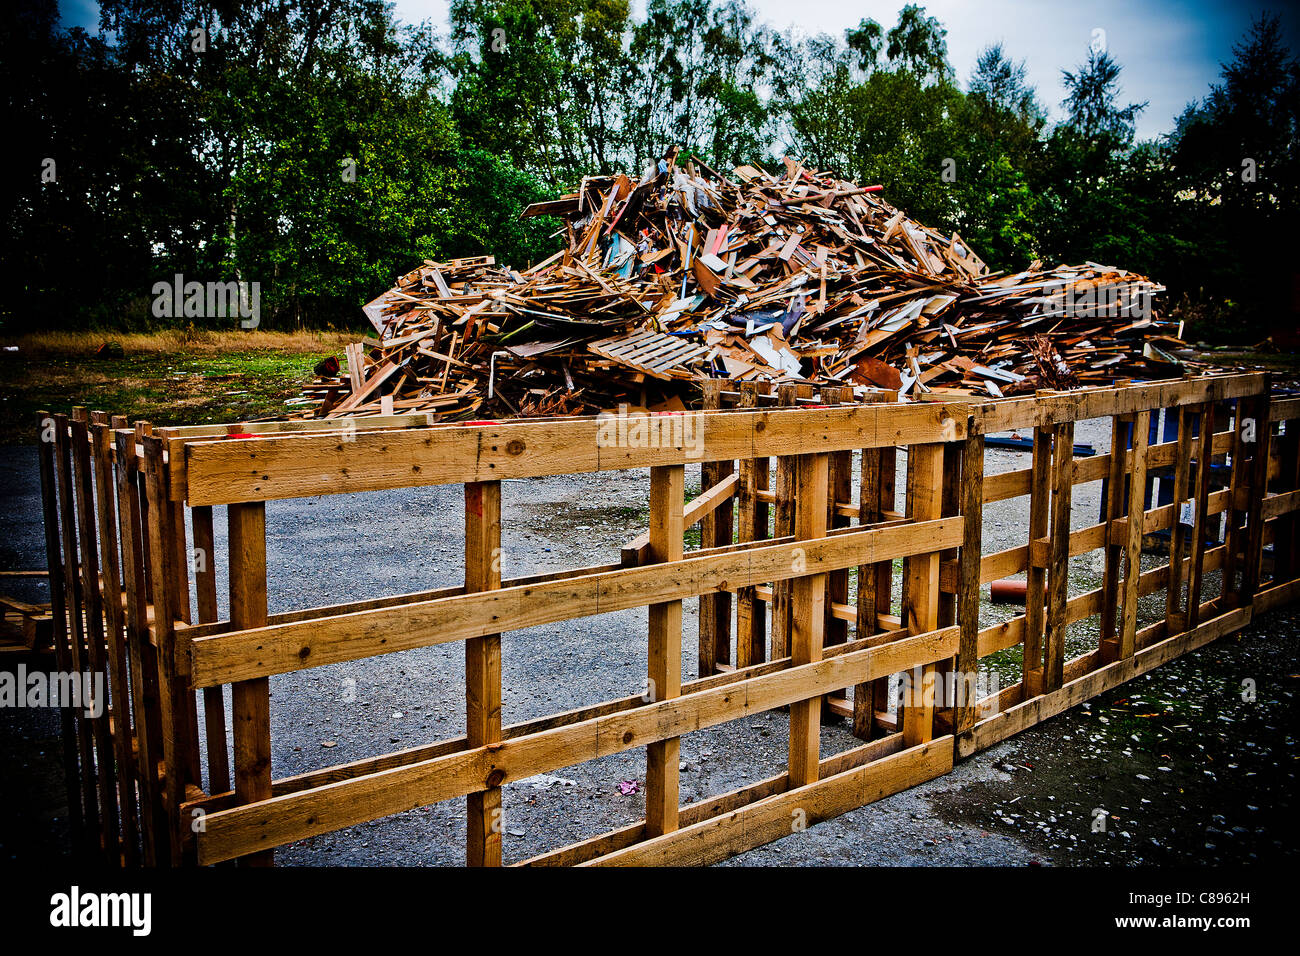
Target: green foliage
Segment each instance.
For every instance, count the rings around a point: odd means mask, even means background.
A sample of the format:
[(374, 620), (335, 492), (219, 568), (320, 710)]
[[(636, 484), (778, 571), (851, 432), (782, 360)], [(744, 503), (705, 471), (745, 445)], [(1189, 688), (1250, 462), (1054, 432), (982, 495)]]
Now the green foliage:
[[(524, 205), (573, 191), (583, 176), (625, 171), (634, 177), (673, 143), (719, 170), (795, 156), (808, 166), (885, 188), (885, 197), (920, 220), (957, 233), (996, 270), (1091, 259), (1143, 272), (1167, 284), (1198, 334), (1263, 336), (1267, 323), (1287, 314), (1286, 291), (1261, 240), (1295, 221), (1300, 74), (1273, 18), (1259, 20), (1205, 98), (1190, 104), (1165, 142), (1134, 143), (1134, 119), (1146, 105), (1123, 103), (1121, 65), (1099, 49), (1065, 74), (1067, 119), (1050, 128), (1023, 66), (998, 44), (983, 50), (963, 92), (947, 60), (946, 29), (920, 5), (906, 5), (890, 28), (866, 18), (839, 37), (774, 31), (741, 0), (648, 0), (639, 19), (627, 0), (451, 0), (451, 35), (440, 40), (428, 25), (398, 27), (383, 0), (265, 0), (215, 5), (193, 0), (103, 0), (101, 36), (59, 30), (55, 3), (36, 0), (0, 22), (0, 78), (11, 117), (10, 182), (0, 256), (12, 276), (0, 323), (147, 326), (152, 285), (177, 273), (198, 281), (259, 281), (264, 327), (356, 323), (359, 307), (420, 260), (489, 254), (516, 267), (543, 259), (559, 248), (555, 219), (519, 220)], [(58, 178), (42, 178), (51, 158)]]

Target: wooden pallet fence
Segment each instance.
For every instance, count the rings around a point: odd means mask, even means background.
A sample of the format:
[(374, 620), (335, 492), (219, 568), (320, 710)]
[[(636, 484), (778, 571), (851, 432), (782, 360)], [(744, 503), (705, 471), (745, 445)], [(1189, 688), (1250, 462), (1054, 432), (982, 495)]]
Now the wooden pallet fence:
[[(62, 724), (72, 817), (83, 850), (117, 865), (271, 864), (276, 847), (428, 804), (464, 799), (468, 865), (633, 865), (713, 862), (790, 834), (792, 818), (809, 825), (948, 772), (956, 761), (1245, 624), (1300, 595), (1300, 398), (1272, 395), (1264, 374), (1191, 378), (978, 402), (896, 402), (893, 395), (753, 383), (710, 385), (692, 422), (702, 442), (610, 443), (594, 417), (455, 424), (413, 416), (163, 429), (85, 414), (42, 416), (41, 474), (59, 667), (103, 673), (109, 705), (99, 719), (65, 708)], [(267, 613), (266, 507), (281, 499), (440, 484), (465, 486), (465, 585), (344, 604)], [(270, 685), (277, 675), (455, 641), (465, 646), (465, 735), (287, 777), (274, 774)], [(499, 569), (503, 479), (642, 468), (650, 474), (650, 527), (611, 563), (504, 580)], [(647, 682), (624, 697), (516, 724), (502, 725), (501, 633), (637, 607), (647, 609)], [(511, 812), (505, 784), (613, 754), (645, 749), (646, 819), (527, 860), (509, 860), (501, 835)], [(678, 782), (679, 739), (686, 733), (775, 710), (789, 711), (789, 759), (784, 773), (683, 805)], [(1031, 518), (1023, 544), (986, 554), (981, 546), (985, 506), (1028, 495)], [(981, 628), (981, 585), (1020, 573), (1030, 582), (1025, 613)], [(1015, 428), (1035, 435), (1029, 468), (986, 474), (985, 436)], [(976, 675), (992, 656), (1019, 647), (1023, 662), (1014, 684), (980, 695)], [(1098, 524), (1070, 530), (1074, 488), (1103, 481), (1107, 507)], [(1108, 454), (1074, 457), (1074, 424), (1109, 417), (1114, 437)], [(699, 600), (699, 674), (682, 675), (683, 604)], [(1099, 554), (1101, 587), (1072, 594), (1070, 559)], [(820, 752), (822, 723), (841, 720), (862, 743), (827, 757)], [(1082, 654), (1067, 655), (1069, 625), (1096, 615), (1100, 638)], [(1163, 409), (1179, 423), (1173, 440), (1149, 442), (1147, 422)], [(1157, 470), (1171, 482), (1172, 504), (1146, 499), (1146, 475)], [(228, 620), (218, 619), (216, 561), (229, 564)], [(213, 507), (227, 506), (228, 553), (215, 554)], [(1158, 565), (1144, 543), (1168, 528), (1168, 560)], [(701, 465), (701, 491), (686, 501), (686, 466)], [(685, 550), (685, 529), (701, 524), (701, 546)], [(1159, 620), (1140, 599), (1164, 591)]]

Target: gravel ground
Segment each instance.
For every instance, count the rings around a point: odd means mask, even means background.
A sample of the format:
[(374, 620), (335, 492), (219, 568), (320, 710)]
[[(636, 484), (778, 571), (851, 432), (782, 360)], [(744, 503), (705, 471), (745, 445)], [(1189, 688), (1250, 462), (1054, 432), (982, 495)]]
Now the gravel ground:
[[(1293, 826), (1296, 610), (1287, 609), (964, 762), (952, 774), (737, 857), (724, 865), (1208, 863), (1295, 856)], [(270, 503), (267, 512), (271, 612), (460, 584), (463, 498), (457, 486)], [(282, 777), (463, 733), (463, 657), (458, 643), (273, 677), (272, 685), (273, 772)], [(503, 573), (506, 577), (618, 560), (618, 547), (646, 527), (649, 474), (635, 471), (506, 482), (503, 489)], [(634, 610), (509, 633), (503, 639), (504, 722), (510, 723), (643, 691), (646, 660), (644, 610)], [(619, 783), (643, 780), (644, 756), (637, 750), (505, 786), (505, 858), (510, 862), (636, 821), (644, 812), (643, 794), (620, 792)], [(60, 852), (66, 839), (56, 715), (50, 711), (0, 711), (0, 856), (23, 861)], [(463, 861), (464, 801), (450, 801), (297, 843), (277, 850), (277, 863), (292, 865), (458, 865)], [(769, 713), (685, 736), (681, 746), (683, 801), (702, 799), (783, 771), (788, 727), (782, 713)], [(0, 568), (44, 567), (35, 449), (18, 446), (0, 455)], [(1029, 501), (1018, 498), (986, 509), (985, 552), (1024, 544)], [(1076, 488), (1072, 525), (1077, 529), (1098, 521), (1100, 482)], [(1071, 594), (1097, 587), (1100, 567), (1088, 554), (1072, 560)], [(683, 672), (689, 679), (696, 670), (696, 601), (684, 613)], [(842, 723), (822, 728), (824, 756), (858, 745)], [(990, 449), (987, 472), (1028, 467), (1029, 453)], [(1079, 422), (1075, 441), (1109, 449), (1108, 422)], [(992, 675), (1011, 682), (1020, 668), (1015, 649), (985, 660)], [(1095, 622), (1071, 626), (1070, 655), (1096, 645)], [(11, 578), (3, 587), (14, 595), (43, 600), (40, 588)], [(984, 605), (984, 624), (1014, 616), (1015, 609)], [(1143, 622), (1163, 614), (1163, 593), (1143, 604)], [(217, 509), (218, 554), (224, 553), (224, 515)], [(1242, 701), (1242, 680), (1255, 681), (1254, 702)], [(698, 468), (687, 470), (688, 490), (699, 485)]]

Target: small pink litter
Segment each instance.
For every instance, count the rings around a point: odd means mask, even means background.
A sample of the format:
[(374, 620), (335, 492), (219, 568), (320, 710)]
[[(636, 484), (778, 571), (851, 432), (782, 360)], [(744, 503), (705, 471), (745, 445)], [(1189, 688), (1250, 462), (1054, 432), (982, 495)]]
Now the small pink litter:
[(637, 781), (633, 780), (625, 780), (618, 783), (618, 788), (621, 794), (626, 795), (636, 794), (639, 790), (639, 785)]

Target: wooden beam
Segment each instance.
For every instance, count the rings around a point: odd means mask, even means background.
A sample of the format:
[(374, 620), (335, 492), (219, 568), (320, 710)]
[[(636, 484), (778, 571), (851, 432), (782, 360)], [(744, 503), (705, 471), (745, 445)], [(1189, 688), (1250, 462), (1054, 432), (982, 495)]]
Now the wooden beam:
[(1178, 410), (1178, 453), (1174, 467), (1174, 481), (1173, 502), (1175, 513), (1171, 529), (1169, 551), (1170, 576), (1166, 594), (1166, 618), (1175, 632), (1186, 629), (1186, 615), (1183, 602), (1183, 559), (1186, 543), (1185, 526), (1182, 521), (1181, 511), (1189, 496), (1192, 447), (1196, 444), (1191, 434), (1194, 409), (1189, 406), (1181, 406)]
[(103, 586), (105, 597), (105, 644), (113, 722), (112, 740), (116, 772), (114, 776), (121, 816), (123, 863), (128, 868), (138, 866), (140, 850), (132, 747), (133, 721), (129, 702), (131, 698), (127, 654), (124, 637), (125, 619), (118, 545), (119, 539), (113, 476), (111, 431), (106, 416), (96, 412), (96, 421), (91, 432), (97, 518), (101, 545)]
[(976, 681), (979, 656), (979, 639), (980, 583), (984, 486), (984, 437), (970, 428), (964, 444), (961, 469), (962, 511), (964, 532), (959, 561), (960, 578), (957, 593), (960, 640), (956, 662), (958, 697), (955, 703), (953, 722), (954, 731), (960, 733), (970, 729), (975, 723)]
[(637, 747), (801, 701), (837, 688), (899, 672), (955, 653), (958, 634), (954, 628), (910, 637), (879, 646), (847, 650), (813, 663), (790, 667), (747, 680), (741, 695), (730, 682), (677, 698), (645, 703), (641, 706), (509, 740), (495, 746), (459, 751), (432, 759), (273, 798), (253, 806), (238, 806), (207, 815), (205, 832), (197, 834), (200, 864), (217, 862), (420, 806), (458, 797), (483, 786), (487, 779), (503, 784)]
[[(731, 663), (731, 631), (732, 597), (728, 591), (700, 595), (698, 616), (699, 636), (698, 664), (700, 677), (715, 672), (717, 666)], [(733, 540), (733, 501), (729, 494), (701, 520), (701, 548), (709, 548), (730, 545)], [(703, 489), (711, 488), (725, 480), (735, 480), (735, 461), (729, 459), (705, 461), (701, 464), (701, 482)], [(701, 383), (703, 395), (702, 406), (706, 412), (719, 410), (722, 406), (722, 380), (711, 379)]]
[[(55, 418), (44, 410), (37, 413), (38, 447), (38, 463), (41, 487), (43, 523), (47, 558), (48, 577), (56, 668), (65, 673), (73, 672), (69, 637), (70, 631), (65, 574), (65, 561), (60, 549), (60, 516), (59, 493), (56, 483), (56, 440), (59, 430)], [(81, 847), (87, 838), (79, 786), (81, 778), (78, 766), (78, 739), (76, 722), (71, 708), (61, 707), (59, 711), (63, 764), (69, 820), (74, 846)]]
[[(676, 699), (681, 696), (682, 602), (678, 600), (649, 605), (649, 637), (647, 693), (651, 701)], [(660, 563), (679, 560), (683, 553), (683, 525), (684, 467), (677, 465), (651, 469), (650, 515), (651, 561)], [(646, 833), (655, 837), (676, 830), (678, 825), (680, 737), (672, 737), (647, 745)], [(701, 666), (701, 677), (708, 676)]]
[[(69, 672), (83, 673), (87, 668), (83, 653), (86, 636), (83, 584), (78, 558), (76, 505), (73, 492), (74, 482), (68, 418), (63, 415), (55, 415), (55, 449), (58, 481), (57, 486), (62, 544), (64, 595), (70, 627), (67, 636)], [(72, 708), (73, 719), (77, 730), (83, 817), (88, 848), (92, 856), (102, 859), (104, 852), (101, 828), (101, 818), (95, 783), (94, 757), (95, 747), (90, 721), (80, 709)]]
[(925, 441), (956, 441), (964, 437), (967, 415), (964, 406), (921, 403), (896, 407), (778, 408), (767, 410), (694, 413), (688, 435), (683, 416), (647, 416), (645, 427), (658, 429), (644, 441), (619, 441), (619, 419), (613, 416), (357, 433), (347, 436), (296, 435), (186, 442), (183, 463), (174, 463), (175, 497), (193, 504), (224, 504), (365, 491), (728, 460), (749, 456), (781, 453), (792, 455)]
[(516, 586), (482, 594), (464, 594), (328, 617), (240, 630), (192, 641), (194, 685), (200, 687), (298, 670), (574, 618), (687, 598), (707, 591), (792, 577), (791, 564), (796, 548), (826, 571), (866, 561), (875, 562), (960, 543), (962, 531), (959, 517), (859, 531), (851, 528), (817, 541), (754, 544), (726, 552), (640, 568), (619, 569)]
[[(811, 573), (804, 554), (796, 549), (792, 570), (799, 576), (794, 578), (791, 597), (792, 611), (791, 658), (795, 667), (821, 660), (824, 639), (827, 574)], [(827, 530), (827, 492), (829, 476), (829, 455), (815, 454), (798, 458), (795, 497), (795, 538), (802, 542), (824, 537)], [(820, 721), (820, 696), (791, 703), (790, 710), (789, 776), (793, 787), (801, 787), (816, 780), (819, 763)]]
[[(501, 487), (498, 481), (465, 484), (465, 593), (476, 593), (498, 589), (501, 584)], [(501, 674), (501, 636), (496, 633), (468, 639), (465, 643), (467, 747), (484, 747), (501, 740), (502, 679)], [(502, 861), (503, 808), (501, 787), (491, 785), (467, 795), (467, 865), (472, 866), (500, 866)]]
[(1135, 642), (1138, 610), (1138, 582), (1141, 572), (1142, 534), (1142, 522), (1135, 519), (1143, 513), (1147, 471), (1145, 455), (1148, 442), (1150, 411), (1139, 411), (1136, 416), (1133, 427), (1132, 444), (1134, 455), (1133, 464), (1129, 479), (1127, 513), (1129, 517), (1127, 542), (1125, 550), (1125, 576), (1123, 592), (1123, 611), (1117, 653), (1118, 659), (1131, 658), (1136, 648)]
[(1044, 678), (1043, 689), (1050, 692), (1062, 685), (1067, 624), (1065, 611), (1068, 598), (1071, 506), (1072, 492), (1071, 467), (1073, 459), (1074, 422), (1064, 422), (1055, 426), (1053, 438), (1054, 447), (1052, 481), (1051, 546), (1048, 604), (1046, 619)]
[[(907, 557), (904, 563), (904, 621), (912, 634), (933, 631), (938, 625), (939, 573), (940, 543), (936, 542), (931, 552)], [(909, 516), (913, 521), (924, 522), (939, 517), (943, 503), (943, 480), (944, 446), (940, 444), (910, 445), (909, 454)], [(935, 665), (926, 665), (907, 677), (901, 716), (905, 744), (910, 747), (930, 741), (933, 736)]]
[[(738, 479), (738, 529), (737, 540), (741, 543), (763, 540), (769, 538), (769, 506), (759, 496), (768, 490), (770, 478), (770, 457), (745, 457), (740, 460)], [(767, 628), (767, 604), (756, 598), (754, 586), (739, 588), (737, 595), (737, 667), (746, 667), (766, 660)], [(740, 383), (739, 399), (740, 408), (756, 408), (758, 404), (758, 392), (754, 383)]]
[[(256, 628), (265, 625), (267, 613), (265, 530), (265, 505), (260, 503), (230, 505), (228, 509), (229, 595), (232, 625), (243, 628)], [(240, 803), (250, 804), (269, 799), (272, 795), (269, 682), (266, 676), (235, 682), (232, 687), (235, 792)], [(239, 863), (248, 866), (271, 866), (274, 859), (272, 849), (266, 849), (243, 857)]]
[[(1044, 567), (1031, 562), (1028, 567), (1022, 681), (1026, 688), (1030, 688), (1036, 693), (1041, 686), (1044, 654), (1046, 572)], [(1052, 427), (1040, 427), (1035, 429), (1033, 442), (1029, 536), (1030, 544), (1048, 536), (1050, 524), (1050, 502), (1052, 482)]]

